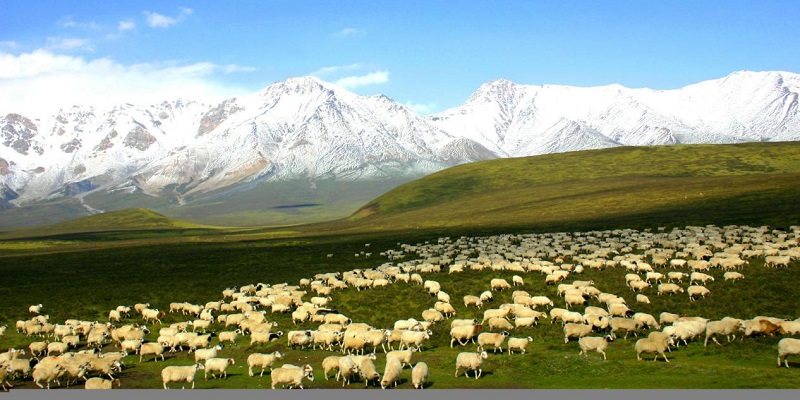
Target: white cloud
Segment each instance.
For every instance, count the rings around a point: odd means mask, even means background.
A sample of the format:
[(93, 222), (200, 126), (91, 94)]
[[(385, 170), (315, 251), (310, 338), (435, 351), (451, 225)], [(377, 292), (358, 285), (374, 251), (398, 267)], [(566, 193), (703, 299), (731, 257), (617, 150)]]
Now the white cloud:
[(67, 15), (69, 16), (62, 17), (58, 22), (62, 27), (69, 28), (87, 29), (92, 30), (100, 29), (100, 26), (95, 22), (83, 22), (75, 21), (72, 15)]
[(15, 48), (20, 45), (17, 42), (13, 41), (0, 41), (0, 46), (8, 48)]
[(70, 50), (81, 49), (85, 50), (92, 51), (90, 44), (90, 40), (83, 38), (73, 38), (51, 37), (47, 37), (47, 48), (54, 50)]
[(437, 109), (437, 104), (433, 103), (418, 104), (411, 101), (404, 102), (404, 105), (416, 113), (421, 115), (425, 115), (435, 113)]
[(182, 21), (187, 17), (193, 13), (193, 10), (189, 8), (181, 8), (181, 9), (178, 15), (174, 17), (168, 16), (161, 14), (148, 11), (144, 11), (143, 13), (146, 17), (148, 25), (153, 28), (168, 28)]
[(344, 28), (336, 33), (336, 36), (342, 37), (346, 37), (363, 34), (365, 33), (365, 31), (360, 29), (352, 28), (346, 27), (348, 28)]
[(351, 71), (356, 70), (362, 68), (362, 64), (355, 63), (354, 64), (335, 66), (329, 66), (321, 68), (318, 70), (311, 73), (310, 75), (321, 78), (327, 76), (334, 75), (343, 72)]
[(230, 86), (217, 78), (221, 74), (250, 70), (251, 68), (232, 65), (219, 65), (207, 62), (188, 64), (162, 63), (148, 63), (125, 65), (108, 58), (85, 59), (81, 57), (56, 54), (48, 50), (41, 49), (28, 53), (17, 55), (0, 52), (0, 114), (15, 112), (25, 114), (33, 117), (50, 114), (59, 108), (69, 107), (73, 105), (90, 105), (103, 109), (126, 102), (145, 105), (172, 99), (183, 98), (212, 103), (248, 92), (244, 89)]
[(118, 32), (122, 32), (134, 29), (136, 28), (136, 26), (135, 22), (128, 20), (124, 20), (126, 21), (120, 21), (118, 24)]
[(339, 79), (334, 83), (346, 89), (352, 89), (363, 86), (386, 83), (389, 79), (389, 72), (384, 70), (358, 76), (351, 76)]

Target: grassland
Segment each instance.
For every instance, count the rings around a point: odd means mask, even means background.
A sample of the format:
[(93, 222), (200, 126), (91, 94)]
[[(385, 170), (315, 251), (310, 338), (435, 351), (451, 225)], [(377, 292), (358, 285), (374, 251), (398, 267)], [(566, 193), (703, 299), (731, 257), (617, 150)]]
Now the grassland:
[[(31, 340), (13, 331), (14, 321), (28, 317), (27, 305), (43, 303), (53, 322), (72, 317), (105, 321), (109, 308), (144, 301), (164, 310), (173, 300), (197, 303), (220, 299), (223, 288), (251, 283), (295, 282), (316, 273), (375, 267), (387, 261), (377, 253), (398, 247), (398, 243), (420, 243), (441, 237), (512, 232), (580, 231), (622, 227), (647, 228), (715, 224), (770, 225), (779, 228), (800, 224), (800, 145), (786, 143), (710, 147), (632, 148), (489, 162), (455, 168), (401, 187), (373, 201), (352, 218), (320, 224), (274, 228), (220, 229), (177, 222), (143, 210), (128, 211), (34, 231), (3, 233), (0, 249), (0, 323), (11, 328), (0, 340), (0, 349), (26, 346)], [(637, 362), (630, 338), (612, 343), (606, 363), (595, 354), (580, 357), (575, 342), (565, 345), (558, 326), (546, 324), (513, 332), (513, 336), (532, 336), (534, 341), (528, 355), (491, 355), (480, 381), (453, 378), (455, 354), (462, 349), (450, 349), (446, 327), (434, 327), (434, 338), (416, 358), (432, 366), (432, 388), (800, 388), (800, 377), (791, 370), (775, 368), (775, 338), (759, 338), (706, 348), (696, 342), (670, 355), (671, 362)], [(800, 318), (797, 262), (788, 269), (765, 269), (758, 258), (744, 270), (745, 282), (723, 284), (721, 277), (709, 287), (714, 295), (702, 302), (690, 303), (683, 296), (662, 298), (648, 292), (653, 303), (636, 309), (655, 314), (664, 309), (712, 318), (730, 315), (747, 318), (759, 315)], [(434, 301), (417, 286), (393, 285), (388, 288), (360, 292), (350, 289), (334, 293), (335, 307), (356, 320), (387, 328), (395, 319), (416, 317)], [(220, 353), (237, 359), (229, 379), (197, 383), (200, 388), (269, 388), (269, 376), (248, 378), (244, 361), (251, 352), (287, 351), (285, 362), (310, 363), (317, 369), (328, 352), (287, 349), (285, 340), (251, 347), (245, 339)], [(166, 363), (138, 363), (138, 357), (128, 357), (122, 377), (124, 388), (159, 388), (158, 372), (165, 365), (189, 364), (193, 358), (183, 354), (169, 357)], [(498, 273), (472, 271), (457, 275), (435, 276), (453, 299), (485, 290), (489, 279)], [(589, 271), (581, 279), (594, 279), (602, 290), (620, 293), (633, 304), (633, 295), (624, 285), (624, 270)], [(555, 287), (544, 285), (543, 279), (526, 279), (525, 291), (555, 297)], [(274, 316), (282, 330), (294, 329), (288, 316)], [(325, 381), (320, 372), (312, 387), (337, 387), (335, 381)], [(478, 316), (477, 311), (456, 307), (460, 317)], [(165, 324), (187, 318), (168, 314)], [(409, 387), (410, 372), (405, 371), (403, 387)], [(507, 292), (496, 300), (497, 305), (509, 299)], [(353, 256), (369, 249), (373, 257)], [(18, 386), (32, 387), (29, 381)]]

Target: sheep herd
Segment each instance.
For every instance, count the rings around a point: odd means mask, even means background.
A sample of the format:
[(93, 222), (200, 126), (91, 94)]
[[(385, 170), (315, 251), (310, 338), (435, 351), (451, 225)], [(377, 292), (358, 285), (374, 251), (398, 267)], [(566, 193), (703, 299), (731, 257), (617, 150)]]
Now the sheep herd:
[[(644, 355), (669, 362), (668, 353), (695, 340), (718, 345), (723, 337), (729, 342), (760, 336), (800, 336), (800, 319), (764, 316), (713, 319), (664, 310), (657, 316), (637, 311), (618, 293), (605, 292), (603, 283), (580, 278), (586, 271), (625, 270), (624, 285), (635, 295), (636, 303), (651, 304), (649, 296), (684, 296), (687, 302), (702, 302), (714, 293), (706, 286), (720, 270), (726, 286), (747, 279), (740, 271), (754, 259), (763, 258), (765, 268), (791, 268), (800, 256), (800, 226), (778, 231), (767, 227), (729, 226), (710, 226), (638, 231), (630, 229), (604, 231), (449, 238), (413, 245), (398, 243), (398, 248), (379, 253), (390, 261), (374, 268), (317, 274), (293, 284), (252, 283), (222, 291), (222, 296), (203, 305), (173, 301), (161, 310), (146, 303), (118, 307), (108, 312), (108, 321), (67, 320), (60, 323), (50, 323), (44, 303), (29, 306), (31, 318), (17, 321), (16, 330), (32, 340), (25, 349), (10, 348), (0, 353), (0, 386), (5, 391), (15, 381), (31, 379), (37, 387), (66, 386), (83, 382), (86, 389), (109, 389), (124, 384), (118, 377), (128, 363), (164, 362), (166, 354), (194, 354), (194, 364), (163, 367), (161, 374), (164, 389), (174, 382), (194, 389), (197, 372), (203, 370), (205, 379), (227, 379), (228, 371), (238, 360), (224, 355), (228, 347), (237, 345), (263, 348), (285, 340), (287, 352), (251, 352), (246, 359), (249, 377), (270, 375), (271, 387), (302, 388), (314, 379), (314, 366), (301, 362), (297, 355), (307, 351), (337, 352), (324, 359), (320, 367), (327, 381), (333, 371), (344, 388), (356, 381), (386, 389), (407, 381), (414, 389), (430, 386), (426, 353), (433, 350), (434, 327), (449, 324), (449, 347), (462, 346), (454, 361), (455, 376), (481, 378), (484, 365), (494, 357), (526, 356), (533, 339), (531, 335), (512, 336), (512, 330), (533, 332), (543, 320), (561, 324), (565, 346), (576, 340), (580, 356), (595, 350), (605, 361), (611, 341), (637, 336), (630, 353), (642, 362)], [(419, 315), (409, 315), (390, 326), (372, 326), (335, 311), (338, 290), (379, 290), (391, 285), (415, 286), (430, 296), (430, 305)], [(447, 293), (443, 288), (444, 275), (463, 274), (471, 271), (490, 271), (494, 276), (477, 293)], [(785, 337), (777, 341), (778, 366), (790, 367), (787, 357), (800, 355), (800, 339)], [(273, 315), (290, 314), (294, 330), (278, 330)], [(530, 293), (523, 288), (537, 280), (556, 291), (547, 293)], [(499, 292), (511, 292), (511, 301), (492, 307)], [(374, 363), (380, 353), (385, 354), (385, 368), (380, 372)], [(168, 315), (181, 321), (165, 325), (161, 320)], [(410, 380), (402, 381), (405, 367), (411, 368)], [(480, 312), (483, 318), (456, 318)], [(6, 328), (0, 326), (0, 346)], [(300, 365), (282, 363), (285, 358)], [(148, 339), (152, 331), (158, 339)]]

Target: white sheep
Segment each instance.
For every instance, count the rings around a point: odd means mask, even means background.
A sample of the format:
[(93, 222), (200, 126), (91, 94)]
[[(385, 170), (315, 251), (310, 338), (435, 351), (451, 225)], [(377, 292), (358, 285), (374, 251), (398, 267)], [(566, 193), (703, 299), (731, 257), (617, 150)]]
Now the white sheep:
[(238, 329), (234, 331), (222, 331), (218, 333), (218, 339), (220, 343), (226, 342), (235, 343), (235, 342), (240, 334), (242, 334), (242, 329)]
[(723, 274), (723, 276), (725, 281), (729, 281), (730, 280), (735, 281), (740, 280), (744, 278), (744, 275), (738, 272), (732, 271), (728, 271)]
[(682, 279), (689, 277), (689, 275), (683, 272), (673, 271), (671, 271), (667, 273), (667, 277), (670, 282), (675, 281), (679, 282), (677, 283), (682, 283)]
[(422, 316), (423, 320), (427, 322), (434, 323), (444, 321), (445, 317), (440, 311), (433, 309), (427, 309), (422, 312)]
[(368, 357), (364, 357), (359, 360), (353, 357), (357, 364), (359, 369), (359, 373), (361, 377), (364, 382), (366, 388), (370, 382), (378, 381), (379, 385), (380, 376), (374, 363), (374, 359)]
[(569, 342), (569, 338), (581, 338), (588, 335), (592, 333), (593, 326), (591, 325), (580, 323), (568, 323), (563, 326), (564, 338), (565, 344)]
[(425, 382), (427, 383), (429, 376), (429, 368), (425, 362), (419, 362), (412, 368), (412, 384), (415, 389), (424, 389)]
[(800, 339), (788, 338), (782, 338), (778, 343), (778, 353), (777, 364), (780, 368), (782, 359), (786, 368), (789, 368), (789, 365), (787, 357), (790, 355), (800, 355)]
[(458, 377), (458, 372), (460, 368), (465, 368), (465, 375), (468, 379), (468, 371), (471, 370), (475, 371), (475, 379), (478, 379), (482, 373), (482, 366), (483, 360), (488, 358), (488, 353), (484, 351), (479, 353), (471, 352), (462, 352), (457, 355), (456, 364), (455, 377)]
[(351, 356), (345, 356), (338, 359), (338, 371), (336, 376), (337, 382), (341, 376), (343, 383), (343, 387), (350, 383), (350, 378), (356, 376), (359, 372), (359, 367)]
[(194, 382), (196, 371), (205, 369), (204, 364), (197, 363), (190, 366), (168, 366), (163, 369), (161, 373), (162, 380), (164, 389), (168, 389), (167, 383), (172, 382), (183, 382), (182, 389), (185, 388), (185, 383), (191, 382), (192, 384), (191, 388), (194, 389)]
[(632, 317), (633, 320), (637, 322), (643, 327), (661, 329), (661, 325), (656, 321), (655, 317), (650, 314), (640, 312), (636, 312)]
[(342, 337), (342, 333), (333, 331), (326, 331), (314, 330), (316, 331), (311, 331), (312, 347), (314, 350), (318, 344), (322, 350), (326, 348), (330, 351), (333, 349), (333, 345), (339, 343)]
[(523, 278), (517, 275), (513, 275), (512, 278), (512, 282), (514, 286), (520, 285), (520, 286), (524, 285), (524, 281)]
[(713, 281), (714, 281), (714, 277), (710, 275), (700, 272), (692, 272), (690, 275), (690, 284), (694, 284), (696, 282), (700, 282), (704, 284), (706, 284), (708, 280)]
[(33, 314), (40, 314), (43, 307), (43, 305), (41, 304), (36, 304), (38, 305), (33, 305), (29, 306), (29, 312)]
[(423, 288), (427, 290), (429, 294), (433, 295), (434, 296), (441, 290), (441, 286), (439, 282), (431, 280), (426, 280), (424, 283)]
[(160, 324), (163, 322), (159, 319), (165, 315), (165, 313), (156, 309), (152, 309), (146, 308), (141, 311), (142, 313), (142, 317), (145, 322), (157, 322)]
[(662, 312), (659, 317), (659, 323), (663, 325), (671, 324), (678, 320), (681, 316), (678, 314), (666, 312)]
[(502, 278), (493, 278), (490, 282), (490, 286), (492, 291), (501, 291), (507, 289), (511, 289), (512, 286), (504, 279)]
[(620, 330), (624, 330), (625, 334), (624, 339), (627, 339), (628, 335), (631, 333), (638, 337), (637, 330), (641, 327), (640, 323), (631, 319), (617, 317), (613, 317), (609, 319), (609, 324), (610, 330), (612, 337), (616, 337), (616, 331)]
[(114, 386), (121, 387), (121, 383), (119, 379), (110, 380), (98, 377), (93, 377), (85, 381), (84, 387), (86, 389), (92, 389), (111, 390)]
[(687, 290), (689, 297), (690, 301), (695, 301), (696, 297), (704, 298), (710, 294), (710, 290), (703, 286), (690, 286)]
[(713, 335), (724, 335), (727, 337), (729, 344), (736, 336), (736, 332), (744, 332), (744, 322), (740, 319), (726, 317), (718, 321), (709, 321), (706, 325), (704, 347), (706, 347), (709, 339), (712, 339), (716, 344), (721, 345)]
[(492, 300), (493, 300), (493, 294), (492, 292), (487, 290), (487, 291), (482, 292), (479, 296), (479, 297), (482, 302), (488, 302)]
[(270, 371), (272, 371), (272, 366), (276, 360), (283, 358), (283, 354), (277, 351), (272, 353), (267, 354), (261, 353), (253, 353), (249, 355), (247, 359), (248, 369), (249, 376), (254, 376), (253, 367), (259, 367), (262, 369), (259, 376), (262, 376), (266, 368), (270, 368)]
[(397, 381), (399, 381), (403, 368), (400, 360), (396, 358), (387, 358), (387, 359), (383, 376), (381, 379), (380, 384), (382, 389), (393, 386), (397, 386)]
[(576, 294), (567, 294), (565, 297), (566, 308), (569, 309), (571, 304), (572, 305), (584, 305), (584, 306), (588, 304), (588, 301), (584, 298), (582, 294), (574, 295)]
[(37, 368), (34, 368), (32, 372), (32, 378), (34, 383), (41, 388), (45, 388), (43, 383), (47, 384), (46, 388), (50, 389), (50, 383), (58, 380), (66, 371), (66, 367), (59, 364), (49, 366), (41, 366), (37, 365)]
[(442, 302), (449, 303), (450, 303), (451, 298), (450, 295), (443, 291), (439, 291), (436, 296), (437, 296), (437, 300)]
[(406, 331), (402, 332), (401, 336), (400, 345), (399, 349), (402, 350), (404, 346), (410, 349), (413, 347), (417, 349), (417, 351), (422, 351), (422, 342), (431, 338), (432, 332), (429, 330), (421, 332), (415, 331)]
[(650, 302), (649, 298), (645, 295), (641, 294), (637, 294), (636, 297), (636, 302), (646, 304), (650, 304)]
[(283, 386), (298, 387), (303, 390), (302, 381), (305, 378), (313, 382), (314, 380), (313, 370), (310, 365), (306, 365), (303, 369), (295, 366), (284, 365), (282, 367), (272, 370), (271, 375), (271, 388), (274, 389), (279, 384)]
[(526, 327), (530, 327), (537, 326), (538, 324), (538, 317), (515, 317), (514, 320), (514, 324), (515, 328)]
[(666, 362), (669, 362), (664, 352), (668, 348), (668, 344), (654, 338), (641, 338), (635, 343), (634, 347), (637, 352), (637, 360), (642, 362), (641, 353), (655, 353), (654, 361), (657, 359), (658, 355), (662, 355)]
[(399, 350), (391, 351), (386, 355), (386, 359), (396, 359), (400, 361), (402, 365), (407, 365), (411, 368), (411, 360), (413, 352), (410, 348), (405, 350)]
[(156, 361), (159, 356), (161, 357), (163, 362), (165, 360), (164, 355), (164, 350), (165, 350), (163, 345), (159, 343), (143, 343), (140, 347), (139, 351), (140, 359), (140, 363), (142, 360), (144, 355), (154, 355), (154, 361)]
[(492, 345), (494, 348), (494, 352), (498, 351), (502, 352), (502, 345), (505, 340), (510, 335), (508, 331), (503, 331), (498, 333), (486, 332), (480, 333), (477, 338), (478, 346), (478, 350), (481, 351), (485, 350), (486, 346)]
[(204, 380), (207, 380), (207, 374), (211, 373), (212, 378), (217, 379), (213, 372), (219, 372), (221, 378), (227, 378), (227, 368), (231, 365), (235, 365), (235, 360), (232, 358), (219, 358), (213, 357), (205, 360)]
[(198, 363), (201, 361), (205, 361), (208, 359), (217, 357), (218, 351), (222, 349), (222, 345), (218, 345), (208, 348), (203, 348), (195, 350), (195, 362)]
[(526, 352), (526, 348), (528, 344), (532, 342), (533, 338), (529, 336), (526, 338), (520, 338), (510, 337), (507, 344), (508, 346), (509, 355), (512, 354), (512, 351), (517, 350), (521, 351), (524, 355)]
[(508, 319), (503, 317), (492, 317), (486, 322), (486, 326), (490, 329), (507, 330), (513, 330), (514, 327)]
[(588, 357), (588, 351), (594, 350), (603, 355), (604, 360), (607, 359), (605, 351), (608, 347), (608, 343), (614, 340), (611, 335), (607, 335), (603, 337), (597, 337), (589, 336), (581, 337), (578, 342), (581, 350), (579, 355), (584, 355)]

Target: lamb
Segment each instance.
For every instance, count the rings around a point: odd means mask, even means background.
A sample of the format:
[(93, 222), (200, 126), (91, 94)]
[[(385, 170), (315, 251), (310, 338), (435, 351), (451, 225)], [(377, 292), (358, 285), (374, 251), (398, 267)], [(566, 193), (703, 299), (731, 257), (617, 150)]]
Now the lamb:
[(274, 389), (279, 384), (283, 386), (298, 387), (303, 390), (302, 382), (303, 378), (314, 381), (313, 370), (309, 364), (302, 368), (285, 365), (271, 371), (271, 388)]
[(593, 326), (591, 325), (579, 323), (568, 323), (563, 326), (564, 338), (565, 344), (569, 342), (569, 338), (573, 337), (577, 338), (581, 338), (590, 334), (591, 334)]
[(503, 331), (499, 333), (484, 332), (479, 334), (477, 338), (478, 344), (478, 350), (483, 351), (487, 345), (493, 345), (495, 354), (499, 349), (502, 353), (502, 345), (505, 340), (510, 335), (508, 331)]
[(728, 317), (726, 317), (718, 321), (711, 321), (706, 324), (704, 347), (706, 347), (710, 337), (716, 344), (721, 345), (713, 335), (725, 335), (730, 343), (732, 339), (735, 339), (735, 333), (744, 330), (744, 324), (742, 320)]
[(423, 389), (429, 378), (429, 368), (425, 362), (419, 362), (412, 368), (412, 384), (415, 389)]
[(744, 275), (738, 272), (730, 271), (723, 273), (724, 280), (727, 281), (731, 280), (734, 281), (740, 280), (744, 278)]
[(220, 377), (227, 378), (227, 370), (228, 366), (236, 364), (233, 358), (219, 358), (213, 357), (205, 360), (204, 380), (207, 380), (207, 374), (211, 373), (212, 378), (217, 379), (213, 372), (220, 372)]
[(341, 376), (343, 383), (343, 387), (350, 383), (350, 379), (354, 376), (359, 373), (359, 368), (353, 359), (349, 356), (345, 356), (338, 359), (338, 371), (336, 376), (338, 380)]
[(789, 365), (787, 357), (790, 355), (800, 355), (800, 339), (788, 338), (782, 338), (778, 343), (778, 353), (777, 364), (780, 368), (782, 359), (786, 368), (789, 368)]
[(154, 355), (154, 361), (156, 361), (159, 356), (161, 357), (163, 362), (165, 360), (164, 355), (164, 346), (159, 343), (143, 343), (139, 350), (140, 359), (140, 363), (142, 360), (144, 355), (150, 355), (150, 354)]
[(654, 361), (657, 359), (658, 355), (662, 355), (666, 362), (669, 362), (664, 352), (667, 348), (668, 345), (662, 341), (652, 338), (642, 338), (636, 341), (634, 348), (637, 352), (637, 360), (642, 362), (641, 353), (655, 353)]
[(222, 345), (217, 345), (210, 348), (204, 348), (195, 350), (195, 362), (198, 363), (202, 361), (205, 361), (211, 358), (217, 357), (217, 352), (222, 349)]
[(529, 336), (526, 338), (518, 338), (510, 337), (508, 340), (508, 346), (509, 356), (514, 350), (518, 350), (525, 354), (527, 345), (532, 342), (533, 338)]
[(119, 379), (109, 380), (97, 377), (93, 377), (86, 380), (84, 387), (86, 389), (96, 389), (111, 390), (114, 386), (121, 387), (121, 383)]
[(249, 376), (254, 376), (253, 367), (260, 367), (262, 368), (260, 376), (263, 376), (264, 370), (269, 367), (272, 372), (272, 366), (276, 360), (283, 358), (283, 354), (277, 351), (272, 353), (267, 354), (261, 353), (253, 353), (249, 355), (247, 359), (248, 369)]
[(397, 382), (400, 378), (402, 371), (402, 365), (400, 361), (396, 358), (387, 358), (383, 378), (381, 378), (380, 384), (382, 389), (392, 386), (397, 386)]
[(705, 298), (709, 293), (710, 295), (710, 290), (703, 286), (690, 286), (687, 290), (687, 292), (689, 296), (690, 301), (695, 301), (695, 298), (698, 297)]
[(591, 336), (581, 337), (578, 342), (581, 350), (579, 354), (580, 356), (582, 354), (588, 357), (588, 351), (595, 350), (599, 353), (603, 355), (604, 360), (608, 360), (607, 359), (605, 351), (608, 347), (608, 343), (613, 341), (614, 339), (611, 335), (607, 335), (603, 337), (593, 337)]
[(658, 295), (666, 294), (670, 294), (671, 295), (678, 292), (683, 293), (684, 289), (677, 285), (678, 284), (668, 283), (658, 284)]
[(479, 353), (469, 352), (463, 352), (458, 354), (456, 360), (456, 366), (455, 377), (458, 377), (458, 372), (460, 368), (465, 368), (465, 375), (468, 379), (468, 371), (471, 370), (475, 371), (475, 379), (478, 379), (482, 373), (482, 366), (483, 360), (488, 358), (488, 353), (484, 351)]
[(482, 329), (482, 325), (478, 324), (476, 325), (472, 325), (458, 326), (451, 328), (450, 334), (451, 338), (451, 344), (450, 342), (451, 349), (457, 340), (460, 345), (464, 346), (472, 339), (476, 336), (478, 331)]
[(650, 304), (650, 302), (649, 298), (645, 295), (641, 294), (637, 294), (636, 297), (636, 302), (646, 304)]
[(205, 365), (198, 363), (190, 366), (168, 366), (163, 369), (161, 373), (162, 380), (164, 389), (168, 389), (167, 384), (170, 382), (183, 382), (182, 389), (185, 388), (185, 383), (192, 383), (192, 389), (194, 389), (194, 380), (197, 370), (205, 370)]
[(511, 289), (512, 286), (504, 279), (500, 278), (493, 278), (490, 282), (490, 286), (492, 291), (501, 291), (505, 289)]

